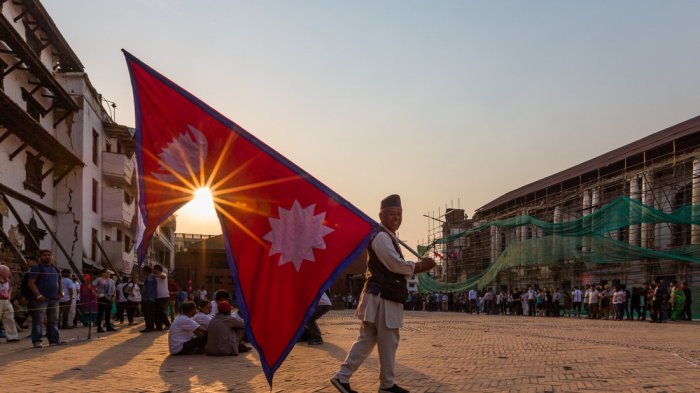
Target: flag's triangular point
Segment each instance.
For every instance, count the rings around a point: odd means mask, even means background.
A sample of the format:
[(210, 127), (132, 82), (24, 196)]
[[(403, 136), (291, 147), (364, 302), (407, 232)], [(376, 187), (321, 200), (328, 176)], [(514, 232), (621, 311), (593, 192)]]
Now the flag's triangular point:
[(222, 226), (226, 256), (232, 274), (237, 303), (246, 324), (247, 335), (259, 354), (264, 373), (270, 386), (274, 375), (302, 333), (322, 294), (348, 265), (362, 254), (376, 225), (374, 221), (322, 183), (239, 126), (123, 49), (133, 86), (136, 118), (136, 145), (138, 180), (139, 212), (136, 239), (140, 264), (147, 256), (148, 244), (159, 224), (185, 203), (195, 188), (203, 184), (212, 185), (218, 215)]

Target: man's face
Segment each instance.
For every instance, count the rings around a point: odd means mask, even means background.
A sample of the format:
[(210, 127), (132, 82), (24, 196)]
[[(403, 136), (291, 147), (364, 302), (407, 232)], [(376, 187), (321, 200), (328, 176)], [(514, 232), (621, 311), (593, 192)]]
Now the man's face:
[(390, 207), (384, 209), (380, 211), (379, 215), (381, 223), (389, 230), (393, 232), (397, 231), (401, 225), (402, 219), (402, 208), (398, 207)]
[(53, 255), (52, 253), (48, 251), (45, 251), (40, 254), (40, 260), (44, 263), (49, 264), (53, 262)]

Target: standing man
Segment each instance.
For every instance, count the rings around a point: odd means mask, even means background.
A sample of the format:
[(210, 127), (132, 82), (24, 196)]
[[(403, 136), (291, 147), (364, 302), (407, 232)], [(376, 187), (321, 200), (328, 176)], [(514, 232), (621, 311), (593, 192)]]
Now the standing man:
[(58, 271), (54, 264), (54, 257), (52, 251), (44, 249), (40, 253), (39, 263), (31, 268), (28, 274), (28, 279), (27, 284), (32, 294), (29, 304), (32, 320), (32, 342), (34, 348), (42, 348), (43, 322), (45, 317), (47, 321), (47, 335), (50, 346), (65, 344), (59, 337), (58, 324), (59, 302), (62, 292), (61, 284)]
[(403, 305), (407, 298), (408, 292), (406, 278), (418, 273), (428, 271), (436, 265), (432, 258), (425, 258), (416, 263), (404, 260), (395, 234), (402, 222), (402, 209), (399, 195), (391, 195), (381, 201), (379, 216), (381, 223), (371, 241), (368, 250), (367, 277), (355, 315), (362, 321), (359, 336), (351, 348), (340, 369), (331, 379), (331, 383), (342, 393), (353, 393), (348, 381), (377, 344), (380, 364), (380, 379), (379, 392), (403, 393), (408, 391), (395, 384), (394, 377), (395, 356), (399, 341), (399, 329), (403, 324)]
[(690, 289), (687, 285), (687, 281), (683, 281), (681, 284), (681, 288), (684, 293), (686, 301), (685, 302), (684, 314), (685, 314), (684, 319), (688, 321), (692, 321), (692, 312), (691, 308), (692, 302), (692, 294)]
[(64, 268), (61, 272), (61, 286), (63, 290), (63, 295), (59, 302), (59, 313), (60, 329), (66, 329), (73, 328), (71, 319), (69, 327), (69, 314), (74, 294), (74, 285), (73, 280), (70, 279), (70, 270)]
[[(168, 279), (161, 265), (157, 264), (153, 266), (153, 275), (156, 280), (156, 291), (155, 314), (155, 319), (156, 331), (162, 331), (164, 326), (167, 330), (171, 324), (168, 318), (168, 308), (170, 296), (168, 288)], [(196, 312), (196, 306), (195, 308), (195, 314)]]
[[(152, 268), (146, 265), (142, 267), (142, 272), (144, 275), (144, 285), (142, 289), (141, 309), (145, 322), (145, 328), (139, 331), (145, 333), (154, 331), (156, 316), (157, 281), (152, 272)], [(162, 329), (162, 321), (161, 323), (161, 331)]]
[(583, 295), (581, 291), (578, 286), (574, 286), (574, 290), (572, 293), (572, 300), (576, 318), (581, 316), (581, 305), (583, 297)]
[[(101, 333), (107, 331), (114, 331), (118, 330), (111, 324), (111, 312), (113, 300), (116, 293), (116, 287), (114, 282), (110, 276), (113, 273), (109, 270), (105, 269), (100, 277), (94, 280), (92, 284), (97, 293), (98, 312), (97, 317), (97, 332)], [(102, 326), (102, 319), (104, 319), (104, 330)]]

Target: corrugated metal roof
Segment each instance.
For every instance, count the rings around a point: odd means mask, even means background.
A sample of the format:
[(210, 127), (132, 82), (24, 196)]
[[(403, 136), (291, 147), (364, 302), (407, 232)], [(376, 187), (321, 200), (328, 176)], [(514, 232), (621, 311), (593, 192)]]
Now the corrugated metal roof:
[(590, 172), (599, 168), (603, 168), (632, 156), (642, 153), (685, 136), (700, 132), (700, 115), (652, 134), (648, 136), (572, 167), (509, 192), (492, 201), (478, 209), (477, 212), (484, 212), (512, 200), (577, 177)]

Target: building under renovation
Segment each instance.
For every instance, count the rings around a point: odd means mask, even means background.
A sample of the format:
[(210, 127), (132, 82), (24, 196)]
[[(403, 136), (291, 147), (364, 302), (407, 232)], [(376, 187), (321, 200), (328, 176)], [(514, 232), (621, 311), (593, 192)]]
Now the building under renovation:
[(663, 130), (570, 168), (511, 191), (479, 208), (472, 219), (466, 219), (463, 209), (449, 209), (444, 216), (442, 238), (433, 242), (436, 254), (443, 258), (442, 267), (435, 277), (420, 284), (427, 290), (461, 291), (473, 287), (520, 287), (532, 285), (566, 288), (576, 285), (612, 282), (617, 280), (630, 286), (639, 286), (658, 277), (666, 280), (687, 281), (697, 300), (700, 296), (700, 157), (700, 116)]

